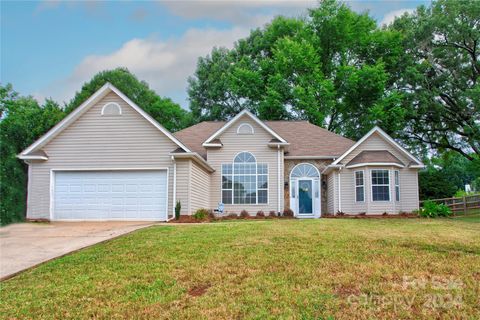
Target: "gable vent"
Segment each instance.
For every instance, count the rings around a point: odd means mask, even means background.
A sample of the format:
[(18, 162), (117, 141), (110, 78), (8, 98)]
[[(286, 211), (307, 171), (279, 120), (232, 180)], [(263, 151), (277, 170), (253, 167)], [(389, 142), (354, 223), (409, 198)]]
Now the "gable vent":
[(252, 126), (250, 124), (246, 123), (243, 123), (239, 125), (237, 129), (237, 134), (244, 135), (252, 135), (254, 134), (254, 130)]
[(122, 114), (122, 110), (119, 104), (114, 102), (109, 102), (103, 106), (101, 113), (102, 116), (117, 116)]

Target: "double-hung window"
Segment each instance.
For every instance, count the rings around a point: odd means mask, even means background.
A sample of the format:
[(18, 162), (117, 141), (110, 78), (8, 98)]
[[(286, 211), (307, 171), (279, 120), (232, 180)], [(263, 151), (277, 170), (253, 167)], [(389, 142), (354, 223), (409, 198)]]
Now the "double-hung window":
[(222, 202), (225, 204), (264, 204), (268, 203), (268, 164), (257, 163), (255, 158), (250, 152), (240, 152), (235, 158), (232, 164), (222, 164)]
[(394, 172), (395, 191), (395, 199), (397, 202), (400, 201), (400, 187), (399, 176), (399, 172), (400, 171), (396, 170)]
[(390, 189), (389, 170), (381, 169), (371, 170), (372, 197), (372, 201), (390, 201)]
[(359, 202), (364, 202), (365, 200), (365, 194), (364, 175), (364, 171), (355, 171), (355, 193), (356, 201)]

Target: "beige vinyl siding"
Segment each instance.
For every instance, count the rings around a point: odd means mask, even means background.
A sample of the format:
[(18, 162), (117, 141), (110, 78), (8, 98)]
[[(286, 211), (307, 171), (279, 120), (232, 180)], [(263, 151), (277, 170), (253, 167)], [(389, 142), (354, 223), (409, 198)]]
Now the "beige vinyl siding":
[[(31, 186), (28, 196), (28, 206), (27, 217), (32, 219), (43, 218), (49, 219), (50, 195), (50, 169), (95, 168), (111, 169), (116, 168), (130, 168), (134, 169), (151, 168), (169, 168), (168, 185), (168, 214), (172, 215), (173, 165), (168, 153), (179, 147), (114, 93), (110, 93), (89, 109), (78, 119), (42, 148), (47, 154), (50, 160), (42, 162), (35, 162), (31, 164)], [(101, 108), (108, 102), (116, 102), (122, 107), (122, 116), (101, 116)]]
[(336, 172), (334, 171), (329, 174), (327, 178), (327, 194), (328, 192), (327, 201), (327, 212), (330, 214), (335, 214), (337, 210), (335, 206), (336, 202), (336, 193), (337, 195), (336, 186)]
[[(341, 181), (341, 211), (350, 214), (356, 214), (364, 212), (368, 214), (383, 214), (384, 212), (391, 213), (410, 212), (415, 209), (418, 209), (418, 169), (400, 168), (392, 166), (366, 166), (355, 168), (344, 168), (340, 171)], [(376, 132), (368, 138), (341, 162), (346, 164), (357, 155), (361, 152), (367, 150), (387, 150), (400, 160), (407, 166), (411, 160), (404, 155), (378, 134)], [(371, 188), (371, 170), (375, 169), (384, 169), (389, 170), (390, 190), (390, 201), (372, 201)], [(365, 203), (355, 201), (355, 189), (354, 172), (358, 170), (363, 170), (365, 181)], [(399, 170), (400, 184), (400, 201), (396, 203), (395, 198), (394, 170)]]
[(191, 160), (176, 160), (176, 171), (177, 175), (176, 180), (177, 185), (176, 186), (176, 201), (180, 201), (181, 205), (181, 210), (180, 215), (186, 215), (190, 214), (191, 210), (190, 205), (190, 172)]
[[(277, 212), (278, 208), (278, 203), (283, 197), (283, 185), (281, 185), (280, 200), (278, 198), (278, 188), (279, 184), (278, 173), (278, 150), (268, 147), (268, 142), (273, 138), (270, 134), (247, 116), (243, 116), (224, 132), (219, 137), (223, 144), (223, 148), (209, 148), (207, 152), (207, 162), (216, 170), (211, 176), (210, 201), (210, 205), (213, 209), (221, 200), (221, 164), (233, 163), (233, 159), (239, 152), (246, 151), (250, 152), (256, 157), (257, 163), (268, 163), (268, 204), (260, 204), (256, 205), (252, 204), (225, 205), (225, 211), (237, 213), (244, 209), (253, 215), (259, 210), (266, 212), (273, 211)], [(254, 129), (254, 135), (239, 135), (236, 133), (238, 126), (243, 123), (249, 123)], [(283, 169), (283, 162), (280, 158), (280, 184), (283, 179), (282, 177)], [(280, 157), (282, 152), (281, 148)]]
[(405, 212), (411, 212), (414, 210), (418, 210), (419, 206), (418, 170), (404, 169), (400, 171), (400, 206), (399, 210)]
[(191, 161), (190, 186), (191, 190), (190, 195), (190, 213), (193, 214), (197, 210), (201, 208), (210, 209), (216, 208), (216, 206), (210, 206), (210, 200), (209, 202), (210, 192), (210, 174), (207, 172), (195, 162)]
[[(341, 189), (341, 211), (345, 213), (359, 213), (368, 211), (368, 185), (368, 180), (369, 175), (365, 168), (356, 168), (354, 169), (342, 169), (338, 174), (340, 181)], [(365, 202), (356, 202), (354, 171), (360, 171), (364, 170), (365, 196)]]

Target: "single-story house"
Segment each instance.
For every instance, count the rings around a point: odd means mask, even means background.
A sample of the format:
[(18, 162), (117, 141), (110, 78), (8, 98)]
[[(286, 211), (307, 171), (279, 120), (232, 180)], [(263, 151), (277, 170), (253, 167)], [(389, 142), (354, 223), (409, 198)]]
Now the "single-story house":
[(245, 209), (254, 216), (258, 210), (280, 212), (289, 207), (297, 218), (318, 218), (326, 214), (346, 213), (351, 214), (375, 214), (409, 212), (419, 207), (417, 171), (425, 166), (421, 162), (377, 126), (356, 142), (305, 121), (262, 121), (245, 109), (228, 121), (203, 122), (172, 134), (111, 84), (107, 83), (80, 106), (18, 156), (28, 163), (28, 185), (27, 218), (53, 220), (153, 220), (164, 221), (173, 217), (176, 201), (181, 202), (181, 214), (189, 215), (201, 208), (212, 210), (223, 204), (224, 214), (237, 213)]

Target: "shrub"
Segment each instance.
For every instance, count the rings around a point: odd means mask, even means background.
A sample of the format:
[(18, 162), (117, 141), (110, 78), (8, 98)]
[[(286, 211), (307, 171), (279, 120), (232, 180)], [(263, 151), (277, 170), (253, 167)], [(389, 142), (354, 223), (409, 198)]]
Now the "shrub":
[(250, 217), (249, 213), (245, 209), (241, 211), (240, 216), (242, 218), (246, 218)]
[(366, 212), (361, 212), (357, 215), (361, 216), (365, 216), (366, 214)]
[(265, 213), (261, 210), (259, 210), (256, 215), (256, 217), (263, 218), (265, 217)]
[(179, 220), (180, 216), (181, 208), (181, 202), (179, 201), (177, 201), (175, 207), (175, 220)]
[(425, 201), (422, 208), (420, 208), (419, 213), (420, 216), (423, 217), (433, 218), (438, 217), (448, 217), (452, 215), (452, 213), (451, 209), (447, 206), (443, 204), (438, 204), (432, 201), (428, 200), (426, 201)]
[(294, 212), (289, 208), (285, 208), (285, 210), (283, 212), (283, 216), (288, 217), (292, 217), (294, 216)]
[(389, 213), (385, 212), (381, 215), (384, 216), (388, 216), (388, 214)]
[(272, 209), (269, 213), (269, 216), (273, 218), (273, 217), (277, 217), (277, 213), (273, 210)]
[(345, 216), (345, 213), (341, 211), (337, 211), (336, 215), (339, 216)]
[(193, 218), (197, 219), (198, 220), (204, 220), (209, 214), (208, 210), (202, 208), (200, 209), (199, 209), (193, 214)]
[(238, 217), (236, 213), (231, 213), (227, 215), (226, 218), (233, 219), (239, 218)]

